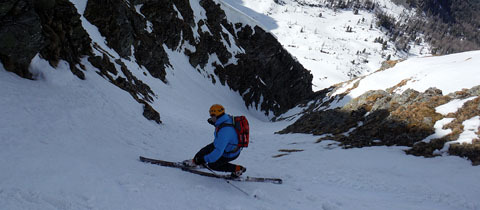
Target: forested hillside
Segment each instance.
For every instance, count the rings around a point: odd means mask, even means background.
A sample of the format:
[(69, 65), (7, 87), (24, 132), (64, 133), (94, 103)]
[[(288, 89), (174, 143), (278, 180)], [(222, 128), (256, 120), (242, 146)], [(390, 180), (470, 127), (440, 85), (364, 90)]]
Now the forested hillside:
[(397, 0), (394, 2), (399, 3), (416, 10), (417, 14), (416, 18), (409, 18), (405, 23), (399, 22), (392, 28), (393, 39), (401, 43), (408, 39), (415, 40), (420, 34), (424, 35), (427, 42), (431, 44), (433, 54), (449, 54), (453, 53), (480, 49), (480, 1), (476, 0)]
[[(351, 9), (355, 12), (361, 9), (373, 10), (376, 13), (378, 26), (383, 26), (392, 39), (396, 44), (397, 49), (407, 52), (411, 49), (410, 42), (419, 43), (425, 41), (432, 46), (431, 54), (448, 54), (480, 49), (480, 1), (476, 0), (392, 0), (395, 4), (404, 6), (407, 9), (404, 14), (399, 17), (394, 17), (390, 14), (378, 9), (379, 5), (377, 2), (369, 0), (324, 0), (323, 3), (328, 7), (332, 7), (336, 9)], [(309, 3), (305, 0), (297, 0), (305, 4), (320, 5)], [(413, 16), (409, 11), (414, 11)]]

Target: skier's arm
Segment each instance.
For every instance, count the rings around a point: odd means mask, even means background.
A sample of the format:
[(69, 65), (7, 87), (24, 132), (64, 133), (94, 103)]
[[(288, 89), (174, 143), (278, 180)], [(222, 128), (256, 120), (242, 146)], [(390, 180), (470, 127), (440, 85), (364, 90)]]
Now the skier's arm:
[(220, 129), (214, 141), (214, 143), (215, 149), (209, 154), (208, 154), (205, 156), (204, 157), (205, 162), (209, 163), (216, 162), (222, 155), (223, 154), (228, 143), (228, 129)]

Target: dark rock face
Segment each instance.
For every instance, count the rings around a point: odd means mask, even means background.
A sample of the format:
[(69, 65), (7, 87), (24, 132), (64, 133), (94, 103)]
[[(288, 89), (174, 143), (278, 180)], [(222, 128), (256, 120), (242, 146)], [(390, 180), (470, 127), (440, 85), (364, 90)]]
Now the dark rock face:
[[(145, 66), (152, 76), (166, 82), (165, 75), (166, 77), (165, 66), (169, 64), (167, 55), (162, 46), (162, 40), (154, 34), (150, 34), (145, 30), (146, 26), (144, 19), (136, 12), (133, 5), (129, 5), (125, 2), (119, 3), (114, 3), (108, 0), (101, 0), (99, 1), (88, 1), (84, 16), (89, 22), (98, 27), (100, 32), (107, 40), (107, 45), (113, 49), (123, 58), (127, 58), (134, 54), (139, 64)], [(131, 48), (133, 46), (136, 52), (132, 52)], [(151, 5), (153, 8), (157, 5)]]
[[(134, 99), (140, 103), (144, 104), (144, 116), (160, 124), (160, 115), (145, 101), (152, 102), (153, 93), (148, 86), (134, 77), (121, 61), (117, 62), (121, 67), (122, 72), (128, 78), (113, 78), (110, 74), (117, 75), (118, 71), (110, 60), (108, 54), (102, 57), (94, 56), (90, 45), (92, 41), (82, 25), (79, 14), (71, 2), (67, 0), (11, 0), (0, 4), (0, 58), (6, 69), (15, 73), (24, 78), (33, 79), (33, 75), (28, 71), (28, 67), (33, 57), (38, 53), (52, 65), (56, 67), (60, 59), (69, 62), (72, 73), (81, 79), (85, 78), (84, 73), (77, 66), (84, 67), (80, 63), (80, 57), (89, 56), (89, 61), (101, 71), (99, 73), (111, 82), (131, 94)], [(109, 40), (119, 53), (126, 56), (130, 56), (122, 46), (127, 46), (129, 40), (133, 42), (132, 33), (126, 36), (121, 35), (130, 31), (113, 31), (118, 35)], [(131, 26), (141, 27), (141, 20)], [(122, 20), (123, 15), (115, 16)], [(144, 98), (137, 98), (139, 94)], [(118, 12), (109, 14), (119, 14)], [(114, 8), (120, 10), (122, 8)], [(103, 10), (102, 14), (106, 14)]]
[[(207, 37), (203, 41), (198, 44), (196, 53), (192, 54), (190, 61), (194, 67), (198, 64), (201, 66), (207, 62), (208, 57), (200, 57), (202, 56), (214, 53), (218, 56), (221, 63), (216, 65), (215, 73), (218, 75), (222, 84), (226, 83), (234, 90), (240, 92), (247, 106), (252, 105), (259, 108), (267, 113), (272, 110), (275, 115), (280, 114), (295, 106), (299, 102), (311, 96), (313, 93), (311, 86), (313, 76), (286, 51), (280, 44), (273, 35), (256, 26), (253, 29), (249, 26), (243, 26), (239, 24), (234, 25), (227, 23), (224, 13), (219, 6), (212, 1), (201, 0), (200, 3), (205, 9), (208, 20), (205, 24), (209, 27), (210, 31), (215, 31), (213, 37), (205, 32), (202, 36)], [(235, 37), (236, 43), (228, 43), (240, 45), (245, 51), (245, 53), (236, 55), (237, 64), (226, 64), (232, 56), (220, 40), (229, 40), (228, 35), (221, 30), (220, 26), (222, 26)]]
[[(229, 40), (228, 34), (222, 30), (222, 26), (228, 30), (231, 35), (235, 36), (235, 32), (233, 30), (232, 25), (227, 22), (226, 16), (223, 10), (221, 10), (220, 5), (215, 4), (215, 2), (208, 0), (202, 0), (198, 3), (206, 10), (207, 21), (206, 22), (202, 20), (198, 23), (199, 27), (198, 33), (200, 34), (200, 41), (194, 46), (197, 48), (196, 52), (190, 54), (190, 63), (194, 66), (201, 65), (199, 66), (203, 68), (208, 61), (209, 55), (216, 53), (222, 65), (226, 64), (232, 55), (227, 49), (224, 45), (221, 40)], [(207, 32), (203, 32), (199, 29), (203, 26), (207, 26), (211, 33)], [(236, 43), (227, 43), (231, 45)]]
[(37, 7), (37, 12), (39, 15), (42, 23), (43, 33), (47, 41), (46, 45), (40, 52), (41, 56), (45, 59), (49, 61), (52, 66), (56, 67), (60, 59), (67, 61), (70, 65), (71, 72), (81, 79), (84, 79), (85, 77), (82, 71), (78, 69), (75, 65), (80, 63), (80, 57), (84, 55), (91, 55), (90, 38), (86, 31), (84, 30), (80, 20), (80, 16), (71, 2), (67, 0), (41, 0), (41, 1), (36, 2), (42, 6)]
[[(313, 94), (311, 87), (313, 76), (286, 51), (276, 40), (272, 34), (266, 32), (258, 26), (254, 28), (254, 33), (248, 26), (239, 32), (239, 41), (247, 53), (236, 56), (239, 58), (238, 65), (230, 65), (226, 66), (224, 71), (219, 71), (220, 78), (232, 78), (226, 80), (231, 88), (239, 91), (242, 95), (246, 104), (259, 104), (261, 109), (266, 111), (271, 110), (277, 115), (282, 113), (293, 107), (299, 102), (309, 97)], [(262, 96), (264, 101), (260, 104)]]
[[(217, 78), (210, 72), (213, 65), (213, 71), (218, 77), (221, 84), (226, 85), (241, 94), (247, 106), (253, 106), (262, 110), (267, 114), (271, 112), (279, 114), (293, 107), (299, 102), (312, 95), (311, 83), (312, 75), (299, 64), (278, 42), (272, 35), (259, 27), (229, 22), (225, 13), (219, 4), (211, 0), (202, 0), (198, 2), (205, 11), (206, 18), (195, 16), (189, 0), (143, 0), (121, 1), (104, 0), (88, 1), (83, 15), (85, 19), (95, 26), (106, 40), (108, 47), (116, 51), (118, 56), (109, 54), (107, 50), (91, 40), (74, 5), (69, 0), (6, 0), (0, 4), (0, 60), (7, 70), (14, 72), (22, 77), (32, 79), (36, 77), (27, 70), (31, 61), (38, 53), (55, 68), (60, 60), (67, 61), (73, 74), (84, 80), (86, 68), (81, 64), (81, 58), (86, 57), (91, 64), (98, 69), (97, 73), (110, 82), (130, 93), (133, 99), (144, 105), (144, 116), (159, 123), (161, 118), (151, 105), (154, 99), (158, 98), (148, 85), (137, 79), (122, 61), (135, 59), (138, 65), (145, 69), (154, 77), (166, 82), (166, 68), (171, 66), (166, 49), (185, 53), (191, 65), (216, 84)], [(219, 61), (208, 63), (211, 56), (216, 56)]]
[(115, 1), (105, 0), (96, 0), (94, 1), (88, 1), (84, 14), (84, 16), (89, 22), (98, 27), (101, 34), (106, 38), (108, 46), (112, 48), (122, 57), (126, 58), (132, 55), (131, 49), (130, 47), (134, 44), (136, 32), (142, 31), (145, 27), (145, 23), (135, 12), (134, 8), (125, 6), (125, 3), (112, 3)]
[[(168, 58), (162, 46), (164, 44), (170, 49), (175, 50), (187, 41), (192, 44), (195, 43), (191, 28), (194, 24), (193, 15), (189, 2), (184, 0), (174, 1), (161, 0), (157, 1), (146, 0), (142, 2), (143, 5), (140, 10), (142, 14), (144, 14), (146, 19), (152, 23), (153, 30), (152, 33), (144, 33), (145, 29), (138, 38), (140, 40), (135, 47), (136, 50), (135, 55), (137, 61), (146, 67), (153, 76), (162, 79), (162, 81), (166, 82), (165, 77), (166, 74), (164, 66), (170, 65), (169, 64)], [(177, 11), (173, 8), (176, 8), (181, 14), (184, 19), (179, 19)]]
[[(145, 2), (141, 8), (141, 12), (145, 15), (146, 19), (150, 21), (153, 25), (153, 32), (155, 39), (159, 40), (159, 43), (163, 43), (170, 49), (177, 49), (179, 46), (187, 41), (194, 45), (195, 41), (193, 35), (192, 28), (195, 24), (192, 10), (188, 0), (181, 0), (169, 1), (165, 0), (155, 1), (150, 0)], [(178, 16), (180, 12), (181, 18)], [(174, 9), (178, 9), (178, 12)]]
[(0, 15), (0, 20), (1, 24), (0, 29), (0, 58), (6, 69), (16, 73), (22, 77), (32, 79), (32, 74), (28, 71), (28, 67), (33, 57), (38, 53), (55, 67), (60, 59), (68, 61), (72, 72), (83, 80), (84, 76), (81, 70), (77, 69), (74, 65), (79, 63), (79, 59), (81, 55), (88, 55), (91, 53), (90, 44), (91, 41), (81, 24), (78, 13), (73, 5), (68, 0), (11, 0), (1, 4)]
[(0, 2), (0, 59), (6, 70), (13, 72), (22, 77), (32, 79), (32, 75), (28, 70), (29, 65), (33, 57), (46, 45), (46, 41), (42, 31), (42, 26), (39, 15), (37, 14), (32, 0), (8, 0)]
[[(225, 13), (218, 4), (210, 0), (203, 0), (199, 2), (206, 12), (207, 19), (195, 23), (193, 12), (188, 0), (162, 1), (139, 0), (132, 3), (141, 4), (140, 11), (145, 17), (144, 18), (135, 11), (133, 5), (120, 4), (110, 5), (109, 1), (89, 1), (84, 15), (90, 22), (98, 27), (100, 31), (107, 39), (108, 45), (117, 51), (121, 57), (126, 58), (133, 54), (138, 62), (145, 67), (153, 76), (162, 79), (165, 83), (165, 66), (170, 65), (162, 44), (172, 50), (176, 50), (187, 43), (195, 47), (195, 51), (185, 50), (191, 65), (202, 70), (208, 62), (210, 55), (215, 54), (221, 63), (214, 63), (215, 68), (214, 72), (218, 75), (222, 84), (228, 84), (232, 89), (241, 92), (247, 106), (253, 105), (268, 113), (272, 110), (274, 114), (279, 114), (296, 105), (297, 102), (304, 99), (312, 94), (311, 85), (312, 75), (299, 64), (278, 42), (271, 34), (258, 27), (243, 26), (239, 23), (235, 26), (227, 21)], [(236, 64), (228, 64), (234, 55), (225, 47), (224, 41), (231, 45), (237, 45), (244, 49), (245, 53), (235, 55)], [(145, 21), (151, 21), (153, 28), (151, 33), (147, 33)], [(202, 26), (208, 28), (208, 32), (201, 30)], [(136, 52), (130, 52), (132, 44)], [(210, 77), (213, 83), (217, 82), (214, 77)], [(194, 33), (200, 36), (194, 39)], [(196, 27), (198, 31), (192, 31)]]

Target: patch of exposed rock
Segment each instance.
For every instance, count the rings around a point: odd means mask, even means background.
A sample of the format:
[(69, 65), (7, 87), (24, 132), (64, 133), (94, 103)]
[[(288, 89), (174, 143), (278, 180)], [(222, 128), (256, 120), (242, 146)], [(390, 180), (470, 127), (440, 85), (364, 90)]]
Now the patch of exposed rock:
[[(407, 151), (408, 154), (419, 155), (430, 157), (438, 155), (440, 150), (445, 149), (445, 143), (457, 140), (462, 132), (464, 132), (463, 122), (476, 116), (480, 116), (480, 97), (478, 97), (465, 103), (457, 112), (446, 115), (447, 118), (454, 118), (454, 120), (443, 127), (445, 129), (452, 129), (451, 133), (441, 138), (433, 139), (429, 142), (420, 142), (414, 145), (411, 149)], [(477, 139), (472, 142), (472, 144), (450, 144), (448, 148), (448, 153), (452, 155), (456, 155), (470, 159), (474, 165), (480, 165), (480, 133), (477, 131)], [(453, 99), (462, 99), (474, 96), (480, 96), (480, 86), (477, 86), (471, 89), (460, 91), (447, 95)], [(476, 129), (480, 132), (480, 127)]]
[[(400, 94), (379, 90), (369, 91), (354, 99), (344, 106), (334, 109), (318, 111), (318, 107), (312, 106), (302, 117), (279, 133), (307, 133), (317, 135), (327, 135), (322, 139), (332, 139), (340, 142), (344, 148), (384, 145), (390, 146), (394, 145), (411, 147), (406, 153), (420, 156), (431, 157), (439, 154), (434, 151), (442, 150), (446, 142), (455, 141), (463, 130), (462, 122), (475, 116), (480, 115), (480, 85), (470, 89), (456, 92), (443, 96), (441, 89), (431, 88), (422, 93), (411, 89), (407, 90)], [(449, 154), (465, 157), (471, 160), (474, 165), (480, 164), (480, 143), (477, 139), (473, 144), (451, 144), (448, 150)], [(446, 117), (456, 118), (443, 128), (450, 128), (453, 132), (445, 137), (433, 140), (428, 143), (421, 141), (435, 132), (434, 126), (437, 121)], [(475, 96), (479, 96), (475, 99), (465, 103), (463, 107), (456, 112), (445, 116), (436, 112), (435, 108), (452, 100), (468, 98)]]
[(88, 55), (91, 51), (90, 46), (91, 41), (81, 24), (77, 11), (69, 1), (65, 0), (8, 0), (0, 3), (0, 59), (6, 70), (13, 72), (24, 78), (33, 79), (33, 75), (28, 70), (29, 65), (33, 57), (39, 53), (45, 59), (49, 61), (52, 66), (56, 67), (60, 59), (69, 62), (72, 73), (83, 79), (85, 74), (74, 65), (79, 63), (80, 55)]
[(32, 78), (32, 74), (28, 71), (28, 67), (32, 59), (46, 44), (46, 40), (42, 33), (41, 23), (39, 15), (36, 13), (33, 1), (28, 1), (9, 0), (0, 2), (0, 59), (6, 70), (13, 72), (24, 78)]

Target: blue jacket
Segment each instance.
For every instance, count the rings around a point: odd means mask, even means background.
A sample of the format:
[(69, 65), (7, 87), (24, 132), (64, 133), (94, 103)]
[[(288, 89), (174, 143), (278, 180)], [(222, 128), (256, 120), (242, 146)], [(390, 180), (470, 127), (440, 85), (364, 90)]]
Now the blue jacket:
[[(229, 153), (236, 149), (238, 142), (238, 138), (237, 134), (235, 130), (232, 126), (227, 126), (222, 128), (217, 133), (215, 130), (214, 135), (215, 136), (214, 143), (215, 149), (210, 153), (204, 156), (205, 162), (210, 163), (216, 162), (220, 157), (232, 158), (238, 156), (242, 148), (237, 151), (233, 153)], [(229, 115), (225, 114), (216, 120), (215, 129), (223, 123), (233, 124), (233, 119)]]

